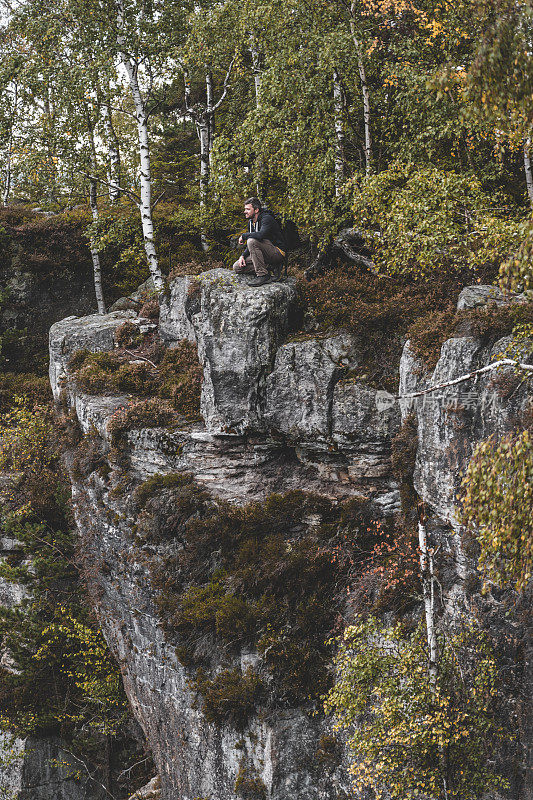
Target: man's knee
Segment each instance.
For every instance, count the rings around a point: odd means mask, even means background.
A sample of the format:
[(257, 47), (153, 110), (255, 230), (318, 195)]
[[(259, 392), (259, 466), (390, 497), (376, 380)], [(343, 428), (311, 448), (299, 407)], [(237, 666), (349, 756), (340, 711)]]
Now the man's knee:
[(251, 251), (255, 249), (259, 246), (259, 242), (257, 239), (251, 238), (249, 239), (248, 239), (246, 243), (248, 247), (249, 250)]

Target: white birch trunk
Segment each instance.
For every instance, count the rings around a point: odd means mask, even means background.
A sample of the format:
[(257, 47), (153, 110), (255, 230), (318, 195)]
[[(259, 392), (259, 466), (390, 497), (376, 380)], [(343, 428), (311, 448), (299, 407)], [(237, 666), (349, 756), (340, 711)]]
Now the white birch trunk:
[(250, 51), (252, 59), (252, 65), (254, 77), (256, 104), (256, 108), (261, 108), (261, 61), (259, 52), (253, 43), (250, 48)]
[(109, 166), (107, 175), (109, 187), (109, 197), (111, 202), (116, 203), (120, 196), (120, 174), (121, 168), (119, 142), (113, 127), (109, 105), (107, 101), (102, 103), (102, 114), (108, 152), (109, 162)]
[(11, 160), (12, 138), (10, 133), (6, 157), (5, 176), (3, 196), (3, 205), (6, 206), (8, 205), (10, 192), (11, 188)]
[(335, 190), (336, 196), (340, 195), (345, 176), (344, 167), (344, 130), (342, 114), (343, 110), (342, 95), (342, 91), (338, 72), (335, 68), (333, 75), (334, 116), (335, 138)]
[[(148, 126), (148, 119), (138, 79), (138, 65), (131, 60), (124, 50), (125, 39), (123, 35), (119, 35), (117, 42), (121, 61), (127, 75), (130, 90), (134, 105), (138, 134), (140, 166), (140, 201), (139, 205), (145, 250), (150, 272), (156, 291), (160, 294), (164, 288), (164, 283), (161, 271), (159, 267), (155, 243), (151, 199), (151, 171)], [(122, 28), (124, 11), (122, 0), (118, 1), (118, 15), (119, 29)]]
[(363, 100), (364, 124), (365, 146), (364, 144), (365, 158), (365, 167), (367, 176), (372, 172), (373, 158), (371, 128), (370, 94), (369, 90), (361, 45), (358, 39), (354, 21), (355, 7), (355, 3), (352, 3), (350, 9), (351, 16), (350, 25), (350, 29), (356, 52), (359, 73)]
[[(202, 216), (205, 212), (209, 174), (210, 142), (212, 135), (209, 123), (208, 107), (211, 107), (211, 119), (213, 115), (212, 82), (210, 73), (206, 73), (206, 107), (200, 111), (197, 104), (193, 107), (191, 100), (191, 91), (188, 71), (184, 70), (185, 105), (188, 112), (195, 125), (200, 147), (200, 173), (199, 177), (200, 209)], [(201, 247), (204, 252), (208, 252), (208, 244), (203, 219), (200, 230)]]
[[(210, 162), (209, 131), (209, 127), (205, 120), (197, 124), (197, 130), (200, 143), (200, 207), (202, 219), (206, 212)], [(204, 221), (203, 220), (200, 235), (202, 250), (206, 253), (209, 248), (206, 234)]]
[[(224, 100), (227, 94), (229, 80), (235, 59), (233, 59), (229, 67), (224, 81), (222, 93), (218, 101), (214, 104), (212, 76), (209, 71), (205, 74), (206, 86), (206, 104), (202, 108), (198, 104), (192, 105), (190, 84), (188, 70), (184, 68), (185, 103), (187, 111), (195, 124), (200, 144), (200, 207), (203, 215), (206, 211), (209, 185), (211, 156), (214, 138), (214, 127), (215, 113)], [(209, 247), (203, 223), (200, 235), (202, 249), (207, 252)]]
[(6, 156), (5, 178), (3, 196), (2, 198), (4, 207), (8, 205), (12, 181), (12, 158), (14, 135), (14, 130), (18, 106), (18, 85), (15, 81), (13, 84), (13, 105), (10, 117), (10, 125)]
[[(202, 218), (204, 218), (206, 213), (210, 174), (210, 162), (214, 133), (214, 116), (213, 93), (212, 77), (210, 72), (207, 72), (205, 77), (206, 83), (206, 103), (205, 112), (199, 119), (197, 123), (197, 129), (200, 145), (200, 206)], [(200, 237), (202, 250), (208, 253), (209, 247), (205, 226), (205, 221), (202, 221)]]
[[(99, 215), (97, 201), (97, 180), (96, 176), (97, 168), (97, 160), (94, 133), (94, 124), (88, 104), (84, 103), (87, 130), (91, 155), (93, 177), (90, 178), (89, 189), (89, 203), (94, 225), (97, 226), (99, 221)], [(98, 313), (102, 315), (106, 313), (101, 276), (101, 267), (98, 248), (97, 248), (94, 234), (91, 233), (89, 245), (93, 264), (93, 277)]]
[(528, 136), (524, 143), (524, 167), (527, 190), (529, 199), (532, 206), (533, 206), (533, 175), (531, 165), (531, 149), (532, 143), (531, 136)]
[[(428, 546), (428, 540), (426, 528), (426, 517), (425, 506), (422, 500), (418, 502), (418, 530), (420, 557), (421, 580), (425, 613), (426, 629), (428, 649), (428, 673), (431, 691), (435, 695), (438, 670), (438, 653), (436, 631), (435, 604), (435, 582), (433, 554), (432, 548)], [(439, 758), (444, 799), (448, 799), (447, 780), (447, 774), (448, 768), (445, 750), (439, 746)]]
[[(98, 313), (102, 315), (106, 313), (104, 297), (103, 293), (101, 275), (101, 268), (99, 254), (93, 234), (91, 235), (90, 244), (91, 255), (93, 264), (93, 271), (95, 292), (97, 303)], [(93, 221), (96, 225), (99, 220), (99, 216), (97, 202), (97, 183), (95, 179), (90, 179), (89, 198)]]
[[(250, 52), (252, 59), (252, 66), (254, 78), (254, 82), (256, 105), (256, 109), (261, 109), (261, 58), (259, 52), (253, 43), (250, 45)], [(256, 196), (260, 197), (262, 193), (261, 189), (263, 169), (260, 159), (257, 164)]]
[(214, 135), (214, 109), (213, 92), (212, 75), (208, 72), (206, 75), (206, 120), (208, 128), (208, 144), (209, 164), (210, 166), (210, 156), (212, 148)]
[(53, 178), (50, 182), (48, 193), (48, 201), (50, 204), (54, 202), (57, 177), (57, 169), (55, 165), (55, 156), (54, 125), (54, 108), (52, 92), (50, 82), (48, 82), (43, 104), (45, 120), (45, 125), (49, 126), (50, 134), (47, 138), (47, 143), (46, 147), (48, 155), (48, 163), (50, 170), (53, 174)]
[(428, 546), (427, 533), (425, 523), (425, 513), (423, 509), (419, 512), (418, 535), (419, 539), (421, 576), (423, 599), (424, 604), (429, 661), (428, 666), (428, 672), (432, 689), (435, 689), (437, 674), (437, 644), (435, 618), (435, 585), (433, 555), (431, 550)]

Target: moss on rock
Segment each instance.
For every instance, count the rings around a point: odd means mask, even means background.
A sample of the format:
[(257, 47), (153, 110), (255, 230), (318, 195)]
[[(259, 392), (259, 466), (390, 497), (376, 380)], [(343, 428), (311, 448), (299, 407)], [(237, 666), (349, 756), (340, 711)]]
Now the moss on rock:
[[(100, 395), (125, 393), (152, 399), (157, 398), (169, 401), (173, 410), (190, 421), (200, 419), (199, 406), (203, 372), (198, 360), (196, 346), (187, 340), (182, 340), (176, 348), (167, 350), (156, 343), (151, 343), (149, 358), (143, 354), (144, 350), (128, 352), (124, 349), (113, 352), (103, 352), (93, 353), (87, 350), (76, 351), (70, 358), (68, 368), (80, 390), (89, 394)], [(120, 330), (129, 324), (137, 331), (137, 327), (126, 321)], [(127, 331), (124, 336), (129, 340)]]

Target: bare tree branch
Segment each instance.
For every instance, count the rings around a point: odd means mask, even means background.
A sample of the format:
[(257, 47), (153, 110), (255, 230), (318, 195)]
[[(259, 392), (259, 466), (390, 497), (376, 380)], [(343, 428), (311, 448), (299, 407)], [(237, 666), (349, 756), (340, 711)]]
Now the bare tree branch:
[(487, 373), (500, 366), (512, 366), (529, 372), (533, 372), (533, 365), (526, 364), (513, 359), (506, 358), (497, 361), (452, 380), (423, 390), (403, 395), (399, 395), (394, 398), (400, 400), (411, 399), (428, 394), (437, 390), (459, 384), (479, 375)]
[(124, 352), (132, 356), (136, 359), (138, 359), (146, 362), (156, 369), (158, 369), (157, 365), (153, 362), (147, 358), (132, 352), (124, 348)]
[(230, 64), (224, 80), (223, 87), (223, 91), (221, 96), (213, 108), (213, 111), (216, 111), (224, 100), (226, 96), (229, 86), (229, 80), (235, 61), (235, 55)]
[(117, 188), (132, 199), (136, 204), (140, 204), (140, 199), (138, 195), (130, 190), (122, 187), (115, 183), (111, 183), (100, 177), (92, 175), (83, 170), (77, 169), (75, 171), (82, 175), (90, 180), (94, 180), (112, 188)]
[(151, 206), (152, 210), (154, 210), (157, 205), (164, 197), (167, 193), (167, 190), (165, 189), (156, 197)]
[[(74, 760), (83, 766), (88, 776), (91, 780), (102, 788), (105, 792), (112, 800), (116, 800), (115, 795), (112, 794), (105, 785), (92, 774), (91, 773), (85, 761), (74, 754), (72, 751), (65, 749), (65, 752), (69, 754)], [(71, 766), (66, 763), (65, 766)]]
[(118, 776), (118, 781), (128, 779), (132, 772), (134, 768), (145, 763), (149, 761), (149, 755), (143, 759), (135, 763), (128, 768), (120, 772)]

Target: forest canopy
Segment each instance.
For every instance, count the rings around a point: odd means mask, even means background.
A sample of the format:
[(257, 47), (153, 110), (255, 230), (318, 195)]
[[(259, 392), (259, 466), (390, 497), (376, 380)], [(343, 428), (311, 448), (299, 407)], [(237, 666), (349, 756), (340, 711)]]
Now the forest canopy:
[(253, 192), (296, 222), (317, 247), (346, 223), (357, 225), (368, 238), (384, 271), (424, 276), (438, 264), (473, 270), (502, 267), (502, 279), (512, 286), (529, 286), (529, 268), (519, 253), (529, 252), (529, 213), (533, 195), (531, 166), (532, 70), (527, 54), (533, 20), (530, 2), (394, 0), (279, 0), (266, 4), (232, 0), (189, 2), (185, 0), (3, 0), (0, 79), (1, 190), (4, 204), (58, 213), (78, 206), (87, 208), (87, 233), (96, 272), (102, 250), (116, 247), (123, 271), (145, 276), (147, 263), (157, 288), (161, 286), (172, 248), (184, 259), (208, 252), (224, 257), (240, 217), (242, 199)]

